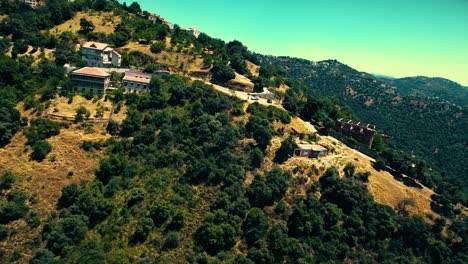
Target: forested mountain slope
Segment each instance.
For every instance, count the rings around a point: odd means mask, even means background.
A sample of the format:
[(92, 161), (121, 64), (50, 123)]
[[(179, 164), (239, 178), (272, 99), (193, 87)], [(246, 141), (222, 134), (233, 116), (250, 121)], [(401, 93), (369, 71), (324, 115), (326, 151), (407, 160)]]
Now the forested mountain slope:
[(442, 78), (433, 78), (421, 76), (411, 77), (396, 79), (387, 79), (388, 82), (397, 87), (398, 91), (403, 95), (408, 96), (413, 96), (425, 98), (430, 97), (437, 97), (439, 98), (466, 108), (468, 107), (468, 87), (465, 87), (455, 82)]
[[(165, 24), (149, 22), (136, 2), (129, 5), (105, 0), (78, 0), (74, 1), (46, 0), (46, 5), (34, 10), (17, 1), (1, 1), (0, 49), (0, 160), (0, 263), (312, 263), (333, 262), (412, 263), (416, 262), (449, 263), (464, 263), (468, 257), (467, 219), (459, 189), (440, 184), (438, 194), (418, 182), (431, 184), (436, 176), (423, 161), (408, 156), (392, 155), (395, 151), (379, 140), (375, 143), (389, 154), (386, 160), (373, 160), (329, 136), (314, 134), (315, 128), (296, 117), (289, 91), (297, 89), (294, 78), (286, 78), (277, 67), (257, 67), (257, 58), (239, 41), (225, 42), (202, 33), (197, 39), (176, 26), (172, 32)], [(108, 42), (121, 52), (123, 67), (133, 67), (153, 75), (147, 93), (125, 93), (120, 87), (102, 97), (88, 92), (76, 93), (63, 65), (67, 63), (84, 67), (77, 45), (89, 40)], [(240, 75), (251, 80), (255, 88), (271, 87), (278, 98), (284, 98), (283, 107), (276, 107), (265, 100), (260, 104), (240, 100), (227, 87), (218, 90), (202, 81), (183, 76), (189, 74), (207, 79), (224, 86)], [(319, 123), (330, 126), (336, 117), (353, 117), (337, 100), (298, 96), (294, 102), (301, 104), (306, 116), (325, 121)], [(303, 157), (291, 157), (299, 140), (326, 145), (330, 155), (313, 160)], [(341, 84), (340, 77), (330, 81), (324, 69), (323, 82)], [(117, 84), (122, 76), (112, 74), (111, 80)], [(101, 25), (93, 27), (96, 18), (105, 18)], [(157, 74), (160, 69), (172, 71), (162, 77)], [(353, 71), (343, 66), (332, 72)], [(356, 87), (346, 91), (357, 98)], [(93, 19), (82, 19), (93, 13)]]
[(468, 158), (464, 153), (468, 153), (468, 136), (466, 132), (468, 128), (468, 110), (442, 99), (413, 96), (407, 96), (391, 83), (380, 80), (369, 74), (358, 71), (337, 61), (327, 61), (313, 62), (306, 60), (287, 57), (257, 56), (263, 66), (272, 65), (281, 69), (287, 77), (298, 80), (305, 93), (312, 96), (338, 98), (340, 102), (349, 107), (362, 121), (377, 125), (378, 129), (393, 137), (392, 143), (399, 148), (427, 160), (430, 166), (436, 167), (447, 177), (463, 182), (465, 187), (468, 186), (467, 167)]

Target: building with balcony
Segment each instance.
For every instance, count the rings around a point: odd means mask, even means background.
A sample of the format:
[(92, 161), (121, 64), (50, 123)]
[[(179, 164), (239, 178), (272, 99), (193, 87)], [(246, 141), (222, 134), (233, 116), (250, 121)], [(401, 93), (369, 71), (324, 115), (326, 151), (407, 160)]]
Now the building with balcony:
[(72, 80), (74, 90), (79, 92), (90, 91), (97, 94), (101, 95), (105, 94), (106, 90), (109, 88), (110, 78), (110, 74), (107, 73), (100, 69), (91, 67), (85, 67), (71, 72), (70, 76)]
[(109, 44), (96, 42), (88, 42), (82, 45), (81, 50), (82, 60), (86, 62), (88, 66), (95, 67), (120, 67), (121, 63), (121, 55), (110, 46)]
[(127, 71), (122, 81), (122, 87), (124, 88), (126, 92), (131, 93), (139, 93), (149, 91), (149, 85), (151, 81), (151, 75), (140, 72), (134, 71)]

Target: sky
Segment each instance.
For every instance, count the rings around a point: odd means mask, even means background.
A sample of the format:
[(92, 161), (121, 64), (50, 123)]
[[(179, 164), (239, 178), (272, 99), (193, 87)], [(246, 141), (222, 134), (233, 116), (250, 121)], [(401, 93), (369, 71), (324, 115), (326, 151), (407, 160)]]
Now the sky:
[(468, 86), (468, 0), (292, 0), (286, 1), (274, 0), (233, 0), (229, 1), (211, 0), (137, 0), (142, 9), (157, 13), (169, 21), (182, 27), (197, 26), (202, 32), (225, 41), (238, 40), (248, 46), (251, 51), (269, 55), (298, 57), (316, 61), (330, 59), (336, 59), (358, 70), (398, 77), (417, 76), (444, 77)]

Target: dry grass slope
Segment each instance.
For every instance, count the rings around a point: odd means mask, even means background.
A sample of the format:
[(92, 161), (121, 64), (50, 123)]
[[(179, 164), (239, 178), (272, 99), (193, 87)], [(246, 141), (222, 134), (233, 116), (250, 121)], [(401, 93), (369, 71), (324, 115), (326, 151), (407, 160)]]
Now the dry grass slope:
[(108, 34), (114, 32), (115, 26), (121, 22), (121, 18), (115, 15), (111, 12), (102, 12), (92, 11), (90, 12), (78, 12), (72, 19), (65, 22), (50, 29), (50, 32), (55, 35), (59, 35), (64, 32), (68, 31), (73, 32), (78, 32), (80, 29), (80, 19), (84, 18), (93, 23), (95, 27), (94, 32), (99, 33), (103, 33)]
[[(38, 162), (30, 160), (31, 148), (26, 145), (27, 140), (21, 131), (16, 134), (8, 145), (0, 149), (0, 175), (9, 170), (17, 177), (12, 189), (23, 190), (29, 197), (28, 205), (30, 209), (37, 212), (42, 223), (38, 228), (31, 229), (22, 218), (7, 225), (15, 231), (7, 240), (0, 242), (0, 248), (6, 249), (6, 254), (10, 254), (14, 249), (24, 249), (20, 252), (25, 256), (22, 260), (26, 261), (30, 256), (31, 252), (26, 250), (27, 244), (39, 234), (46, 219), (56, 208), (57, 201), (60, 197), (62, 188), (66, 185), (73, 183), (79, 183), (84, 180), (92, 180), (101, 158), (106, 154), (102, 151), (95, 151), (85, 152), (80, 146), (84, 140), (93, 141), (103, 141), (110, 137), (105, 130), (105, 125), (92, 125), (93, 133), (88, 133), (77, 124), (66, 128), (62, 128), (59, 135), (46, 139), (52, 146), (52, 150), (44, 161)], [(35, 115), (30, 110), (21, 114), (30, 118)], [(18, 110), (22, 109), (22, 104), (18, 104)]]
[[(355, 164), (356, 172), (371, 172), (367, 186), (368, 191), (374, 198), (376, 202), (387, 205), (395, 209), (399, 206), (399, 203), (406, 199), (414, 200), (414, 205), (408, 206), (406, 209), (409, 215), (416, 215), (421, 216), (430, 222), (439, 215), (432, 211), (430, 204), (433, 191), (426, 187), (420, 189), (408, 186), (394, 178), (389, 172), (376, 170), (373, 166), (374, 159), (367, 156), (358, 151), (350, 148), (331, 136), (319, 136), (316, 142), (328, 148), (330, 152), (327, 156), (316, 159), (312, 159), (297, 157), (291, 158), (280, 167), (293, 172), (295, 178), (301, 177), (305, 176), (306, 180), (299, 188), (293, 188), (289, 190), (290, 197), (298, 195), (305, 195), (306, 188), (317, 180), (330, 167), (335, 166), (343, 177), (343, 168), (349, 163)], [(264, 171), (272, 168), (274, 155), (281, 145), (281, 141), (288, 137), (294, 130), (299, 133), (314, 135), (316, 131), (314, 127), (309, 123), (297, 118), (293, 118), (291, 123), (285, 126), (278, 123), (275, 124), (275, 129), (283, 128), (284, 132), (283, 136), (279, 137), (273, 137), (263, 169)]]

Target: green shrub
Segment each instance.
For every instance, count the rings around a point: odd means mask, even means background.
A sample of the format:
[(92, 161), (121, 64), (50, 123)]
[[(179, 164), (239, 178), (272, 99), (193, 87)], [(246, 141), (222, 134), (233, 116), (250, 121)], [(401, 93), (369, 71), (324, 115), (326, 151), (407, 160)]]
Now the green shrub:
[(32, 228), (37, 228), (40, 224), (41, 223), (38, 215), (37, 212), (33, 211), (31, 211), (27, 217), (26, 220), (27, 224)]
[(281, 164), (288, 160), (290, 158), (289, 157), (293, 156), (295, 148), (297, 147), (296, 143), (292, 138), (288, 138), (282, 142), (280, 147), (276, 153), (275, 156), (274, 161)]
[(166, 47), (165, 43), (163, 42), (156, 42), (152, 44), (150, 48), (151, 52), (157, 54), (162, 52), (160, 51), (163, 51)]
[(34, 143), (33, 148), (32, 146), (33, 152), (31, 154), (31, 159), (40, 162), (44, 160), (47, 155), (51, 150), (51, 146), (47, 141), (41, 140)]
[(16, 179), (13, 173), (9, 172), (6, 172), (1, 176), (0, 181), (0, 189), (9, 189), (11, 188), (13, 183), (17, 180)]
[(5, 225), (0, 225), (0, 241), (1, 241), (8, 237), (10, 232), (8, 227), (4, 226)]
[(90, 151), (92, 148), (93, 147), (91, 142), (89, 141), (83, 141), (81, 144), (81, 148), (86, 151)]
[(235, 78), (235, 74), (233, 70), (228, 66), (223, 64), (216, 64), (210, 71), (212, 75), (212, 80), (214, 83), (223, 84), (230, 80)]
[(82, 121), (86, 118), (87, 120), (90, 116), (90, 111), (83, 106), (80, 106), (80, 107), (76, 109), (75, 120), (76, 122), (80, 122)]
[(179, 243), (179, 237), (177, 233), (173, 232), (172, 232), (167, 235), (165, 240), (164, 243), (163, 248), (166, 249), (172, 249), (177, 248), (177, 247)]
[(25, 193), (18, 191), (13, 191), (8, 194), (7, 199), (7, 203), (0, 205), (0, 223), (5, 224), (10, 222), (24, 217), (27, 213), (29, 209), (26, 205), (25, 202), (26, 197)]

